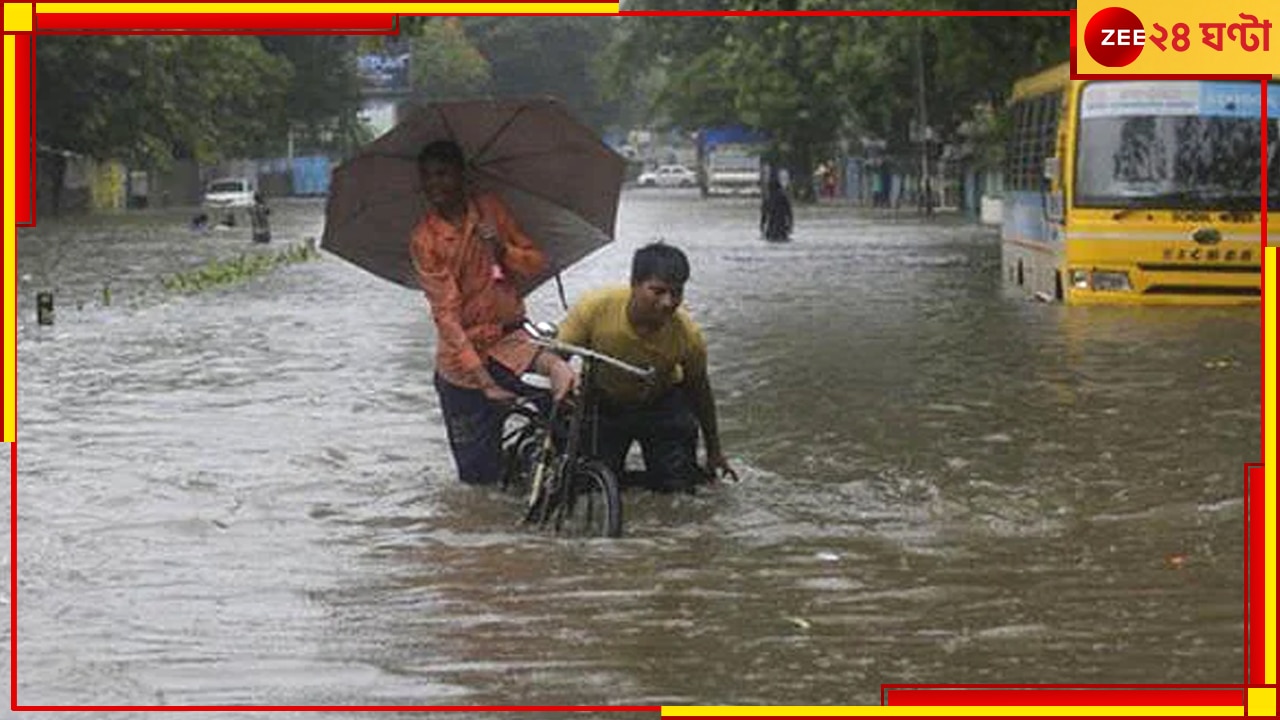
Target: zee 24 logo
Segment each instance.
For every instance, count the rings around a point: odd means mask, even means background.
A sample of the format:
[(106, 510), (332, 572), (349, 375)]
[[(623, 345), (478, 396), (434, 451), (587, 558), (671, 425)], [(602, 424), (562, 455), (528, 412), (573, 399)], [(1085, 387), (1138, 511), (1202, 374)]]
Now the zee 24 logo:
[[(1169, 51), (1186, 52), (1192, 45), (1192, 28), (1186, 23), (1179, 22), (1167, 27), (1159, 23), (1152, 23), (1149, 32), (1135, 13), (1124, 8), (1112, 7), (1097, 11), (1085, 27), (1084, 39), (1087, 51), (1096, 62), (1107, 67), (1124, 67), (1136, 60), (1148, 42), (1162, 52)], [(1225, 48), (1225, 42), (1238, 42), (1244, 52), (1269, 51), (1269, 34), (1272, 24), (1268, 18), (1260, 22), (1256, 16), (1240, 13), (1238, 22), (1203, 22), (1198, 24), (1201, 44), (1221, 53)]]

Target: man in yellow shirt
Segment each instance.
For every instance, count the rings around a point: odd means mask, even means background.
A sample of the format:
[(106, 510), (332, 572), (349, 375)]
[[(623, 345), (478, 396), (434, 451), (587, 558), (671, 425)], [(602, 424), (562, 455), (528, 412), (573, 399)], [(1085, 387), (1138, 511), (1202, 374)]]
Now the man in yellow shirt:
[[(649, 485), (659, 490), (690, 491), (700, 479), (715, 479), (718, 473), (737, 479), (720, 448), (714, 400), (707, 372), (707, 348), (700, 329), (680, 306), (690, 270), (686, 255), (676, 247), (655, 242), (636, 251), (633, 260), (630, 285), (604, 289), (585, 295), (573, 306), (560, 329), (559, 340), (600, 351), (637, 366), (655, 368), (654, 378), (644, 380), (602, 363), (595, 366), (593, 383), (598, 405), (595, 454), (621, 476), (628, 449), (635, 440), (641, 444)], [(699, 427), (705, 444), (707, 473), (698, 468), (696, 451)]]

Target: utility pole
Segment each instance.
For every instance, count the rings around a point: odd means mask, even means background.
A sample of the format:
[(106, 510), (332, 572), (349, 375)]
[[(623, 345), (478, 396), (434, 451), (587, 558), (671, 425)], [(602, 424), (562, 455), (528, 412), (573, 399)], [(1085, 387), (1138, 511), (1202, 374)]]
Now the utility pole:
[(921, 174), (919, 190), (923, 199), (923, 208), (927, 214), (932, 214), (931, 184), (929, 180), (929, 132), (927, 108), (923, 48), (923, 19), (917, 15), (916, 22), (916, 62), (917, 68), (919, 140), (921, 144)]

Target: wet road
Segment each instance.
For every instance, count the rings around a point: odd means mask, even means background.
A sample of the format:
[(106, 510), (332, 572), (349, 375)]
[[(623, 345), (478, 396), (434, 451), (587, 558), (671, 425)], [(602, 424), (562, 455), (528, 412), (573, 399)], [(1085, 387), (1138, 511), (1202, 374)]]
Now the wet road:
[[(49, 225), (20, 233), (20, 299), (34, 295), (42, 249), (72, 238), (56, 273), (83, 292), (82, 309), (61, 313), (54, 328), (35, 326), (31, 302), (19, 306), (19, 691), (22, 704), (851, 704), (878, 703), (881, 682), (1231, 683), (1242, 679), (1242, 464), (1260, 460), (1260, 341), (1258, 309), (1078, 309), (1027, 303), (1002, 293), (994, 233), (954, 222), (874, 221), (837, 208), (799, 209), (795, 243), (771, 246), (756, 239), (752, 202), (704, 202), (688, 192), (626, 193), (616, 243), (564, 276), (569, 295), (627, 277), (631, 250), (660, 236), (687, 249), (694, 267), (686, 302), (707, 331), (724, 444), (744, 481), (690, 498), (627, 495), (627, 539), (565, 542), (515, 528), (515, 499), (456, 485), (430, 381), (433, 331), (420, 296), (375, 279), (331, 256), (186, 298), (146, 290), (186, 240), (177, 214)], [(321, 204), (282, 206), (276, 219), (278, 238), (319, 235)], [(101, 264), (128, 269), (111, 308), (93, 302)], [(553, 287), (540, 290), (529, 302), (536, 317), (560, 317)], [(199, 238), (214, 254), (247, 242), (246, 238)]]

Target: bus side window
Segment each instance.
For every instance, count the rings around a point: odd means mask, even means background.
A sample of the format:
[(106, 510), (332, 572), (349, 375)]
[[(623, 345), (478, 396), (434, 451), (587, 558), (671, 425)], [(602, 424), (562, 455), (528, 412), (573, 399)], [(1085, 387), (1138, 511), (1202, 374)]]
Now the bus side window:
[(1060, 161), (1057, 156), (1052, 155), (1044, 158), (1043, 188), (1044, 218), (1049, 223), (1062, 224), (1065, 220), (1063, 194), (1061, 183), (1061, 172)]

